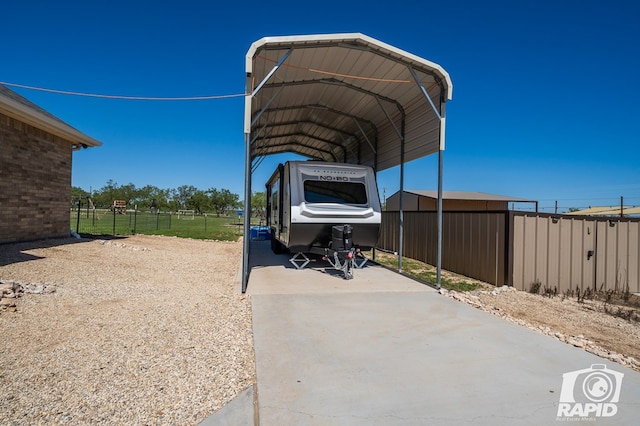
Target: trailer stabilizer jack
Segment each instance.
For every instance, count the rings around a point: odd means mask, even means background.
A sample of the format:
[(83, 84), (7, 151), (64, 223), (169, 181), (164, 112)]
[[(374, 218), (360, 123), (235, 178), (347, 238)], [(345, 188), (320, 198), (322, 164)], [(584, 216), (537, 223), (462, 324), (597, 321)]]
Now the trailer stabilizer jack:
[(299, 270), (304, 268), (310, 261), (306, 254), (302, 252), (298, 252), (291, 258), (289, 260), (294, 266), (295, 268)]

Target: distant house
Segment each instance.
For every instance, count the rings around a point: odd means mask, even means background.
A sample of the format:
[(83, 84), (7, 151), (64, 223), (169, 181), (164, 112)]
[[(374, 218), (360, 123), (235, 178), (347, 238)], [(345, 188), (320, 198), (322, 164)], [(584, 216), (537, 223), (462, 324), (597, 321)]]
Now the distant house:
[(0, 84), (0, 243), (14, 242), (68, 236), (70, 231), (70, 204), (72, 152), (81, 148), (100, 146), (100, 142), (82, 133), (4, 86)]
[[(537, 203), (536, 201), (478, 192), (469, 192), (443, 191), (443, 211), (507, 211), (509, 208), (508, 204), (511, 202), (524, 203), (535, 203), (537, 208)], [(437, 211), (437, 203), (438, 195), (437, 191), (417, 190), (405, 190), (403, 194), (403, 211)], [(389, 197), (386, 201), (386, 211), (399, 211), (400, 200), (400, 190)]]

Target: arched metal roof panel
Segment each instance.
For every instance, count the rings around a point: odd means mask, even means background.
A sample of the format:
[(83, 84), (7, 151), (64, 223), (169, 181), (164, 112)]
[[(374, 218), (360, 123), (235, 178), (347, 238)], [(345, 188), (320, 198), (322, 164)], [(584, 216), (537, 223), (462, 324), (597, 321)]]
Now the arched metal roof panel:
[(251, 102), (247, 102), (245, 113), (245, 133), (252, 135), (251, 158), (278, 152), (299, 142), (305, 146), (290, 150), (314, 158), (326, 158), (328, 150), (340, 162), (367, 164), (381, 170), (399, 165), (401, 161), (401, 142), (404, 138), (405, 161), (409, 161), (444, 149), (443, 130), (444, 103), (452, 98), (452, 85), (448, 73), (439, 65), (359, 33), (298, 36), (266, 37), (253, 43), (246, 55), (247, 89), (251, 94)]

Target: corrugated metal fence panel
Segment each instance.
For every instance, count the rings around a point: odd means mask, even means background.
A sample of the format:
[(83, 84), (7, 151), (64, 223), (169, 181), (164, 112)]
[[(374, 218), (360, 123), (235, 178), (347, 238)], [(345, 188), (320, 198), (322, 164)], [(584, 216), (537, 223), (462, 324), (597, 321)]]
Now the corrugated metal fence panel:
[(560, 293), (569, 290), (604, 289), (625, 290), (628, 283), (631, 292), (640, 292), (640, 259), (640, 223), (632, 220), (627, 221), (611, 222), (605, 219), (571, 217), (567, 216), (557, 217), (542, 215), (514, 215), (513, 220), (512, 240), (513, 248), (512, 283), (516, 288), (529, 291), (533, 282), (540, 282), (543, 287), (556, 288)]
[(398, 232), (399, 212), (382, 212), (381, 228), (378, 240), (377, 246), (387, 250), (398, 251)]
[[(498, 285), (506, 284), (505, 242), (506, 222), (505, 213), (483, 212), (443, 212), (443, 248), (442, 265), (444, 269)], [(404, 222), (404, 239), (403, 256), (434, 265), (437, 261), (437, 216), (435, 212), (405, 212), (403, 216)], [(379, 246), (388, 250), (398, 251), (399, 212), (383, 212)]]
[(584, 219), (564, 218), (548, 216), (526, 215), (515, 215), (513, 223), (513, 266), (512, 285), (521, 290), (529, 291), (533, 283), (539, 282), (542, 287), (556, 288), (558, 292), (579, 287), (583, 289), (592, 282), (594, 263), (594, 259), (587, 257), (587, 251), (593, 249), (593, 238), (594, 230), (592, 224), (587, 224)]
[(617, 238), (609, 232), (608, 225), (606, 222), (598, 222), (596, 229), (596, 235), (599, 237), (597, 241), (599, 249), (596, 252), (596, 263), (595, 288), (604, 286), (605, 282), (611, 282), (611, 280), (615, 279), (615, 275), (611, 274), (613, 271), (609, 263), (606, 258), (607, 255), (617, 257), (615, 244), (617, 243)]
[(536, 236), (537, 234), (536, 230), (537, 220), (533, 220), (525, 216), (516, 216), (514, 219), (514, 228), (512, 233), (513, 243), (513, 285), (522, 290), (529, 290), (530, 285), (537, 280), (535, 250), (537, 240)]
[(453, 238), (444, 243), (443, 258), (443, 267), (465, 275), (498, 285), (505, 284), (505, 213), (463, 213), (447, 213), (446, 220), (443, 225), (449, 231)]
[(575, 290), (579, 288), (583, 291), (589, 288), (593, 288), (593, 284), (596, 264), (595, 250), (596, 246), (596, 222), (589, 219), (580, 219), (562, 218), (562, 223), (571, 222), (572, 230), (572, 237), (573, 246), (569, 249), (573, 267), (571, 271), (571, 280), (568, 282), (560, 282), (559, 292), (571, 289)]
[(407, 212), (404, 217), (405, 221), (404, 246), (405, 256), (423, 261), (434, 266), (437, 262), (437, 215), (432, 212)]
[(594, 225), (585, 219), (570, 218), (547, 218), (558, 230), (560, 237), (555, 245), (549, 246), (548, 251), (550, 258), (558, 258), (559, 264), (558, 274), (550, 275), (544, 283), (552, 288), (557, 288), (559, 292), (578, 288), (582, 291), (591, 286), (594, 271), (595, 259), (587, 254), (594, 249)]
[(639, 271), (639, 257), (640, 223), (617, 221), (613, 222), (601, 221), (597, 223), (597, 238), (595, 287), (598, 289), (602, 288), (623, 291), (628, 287), (630, 292), (640, 292)]
[(572, 271), (573, 267), (571, 263), (575, 261), (572, 257), (572, 248), (574, 245), (573, 236), (574, 220), (570, 220), (568, 221), (563, 221), (558, 228), (558, 253), (557, 257), (558, 261), (558, 265), (557, 276), (551, 276), (557, 279), (557, 283), (562, 283), (564, 282), (571, 283), (573, 275)]
[(511, 230), (511, 251), (512, 263), (510, 272), (511, 274), (511, 284), (517, 288), (522, 289), (524, 269), (525, 263), (522, 258), (524, 251), (523, 245), (524, 243), (524, 216), (512, 216), (511, 219), (512, 223)]
[(549, 218), (546, 222), (547, 228), (547, 237), (549, 248), (545, 254), (546, 271), (544, 279), (553, 287), (558, 287), (560, 271), (560, 254), (562, 250), (560, 237), (563, 224)]
[[(629, 242), (629, 272), (628, 279), (630, 290), (631, 292), (640, 293), (640, 223), (636, 222), (634, 223), (630, 223)], [(633, 288), (633, 283), (635, 283), (635, 288)], [(635, 261), (635, 267), (633, 266)]]

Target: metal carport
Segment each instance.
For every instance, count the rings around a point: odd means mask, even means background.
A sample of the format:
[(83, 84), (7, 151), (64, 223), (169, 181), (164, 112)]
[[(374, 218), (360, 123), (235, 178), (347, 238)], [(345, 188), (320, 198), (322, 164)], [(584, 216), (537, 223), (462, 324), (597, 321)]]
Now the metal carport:
[[(379, 171), (400, 165), (400, 192), (404, 186), (404, 163), (438, 152), (438, 243), (437, 282), (440, 286), (442, 231), (442, 156), (445, 146), (445, 103), (452, 98), (452, 84), (448, 73), (439, 65), (359, 33), (266, 37), (253, 43), (246, 54), (246, 88), (244, 120), (245, 150), (244, 239), (242, 274), (242, 292), (246, 291), (249, 276), (251, 175), (254, 169), (264, 156), (286, 152), (299, 154), (313, 159), (369, 165)], [(399, 247), (399, 269), (402, 270), (402, 211), (400, 214)]]

